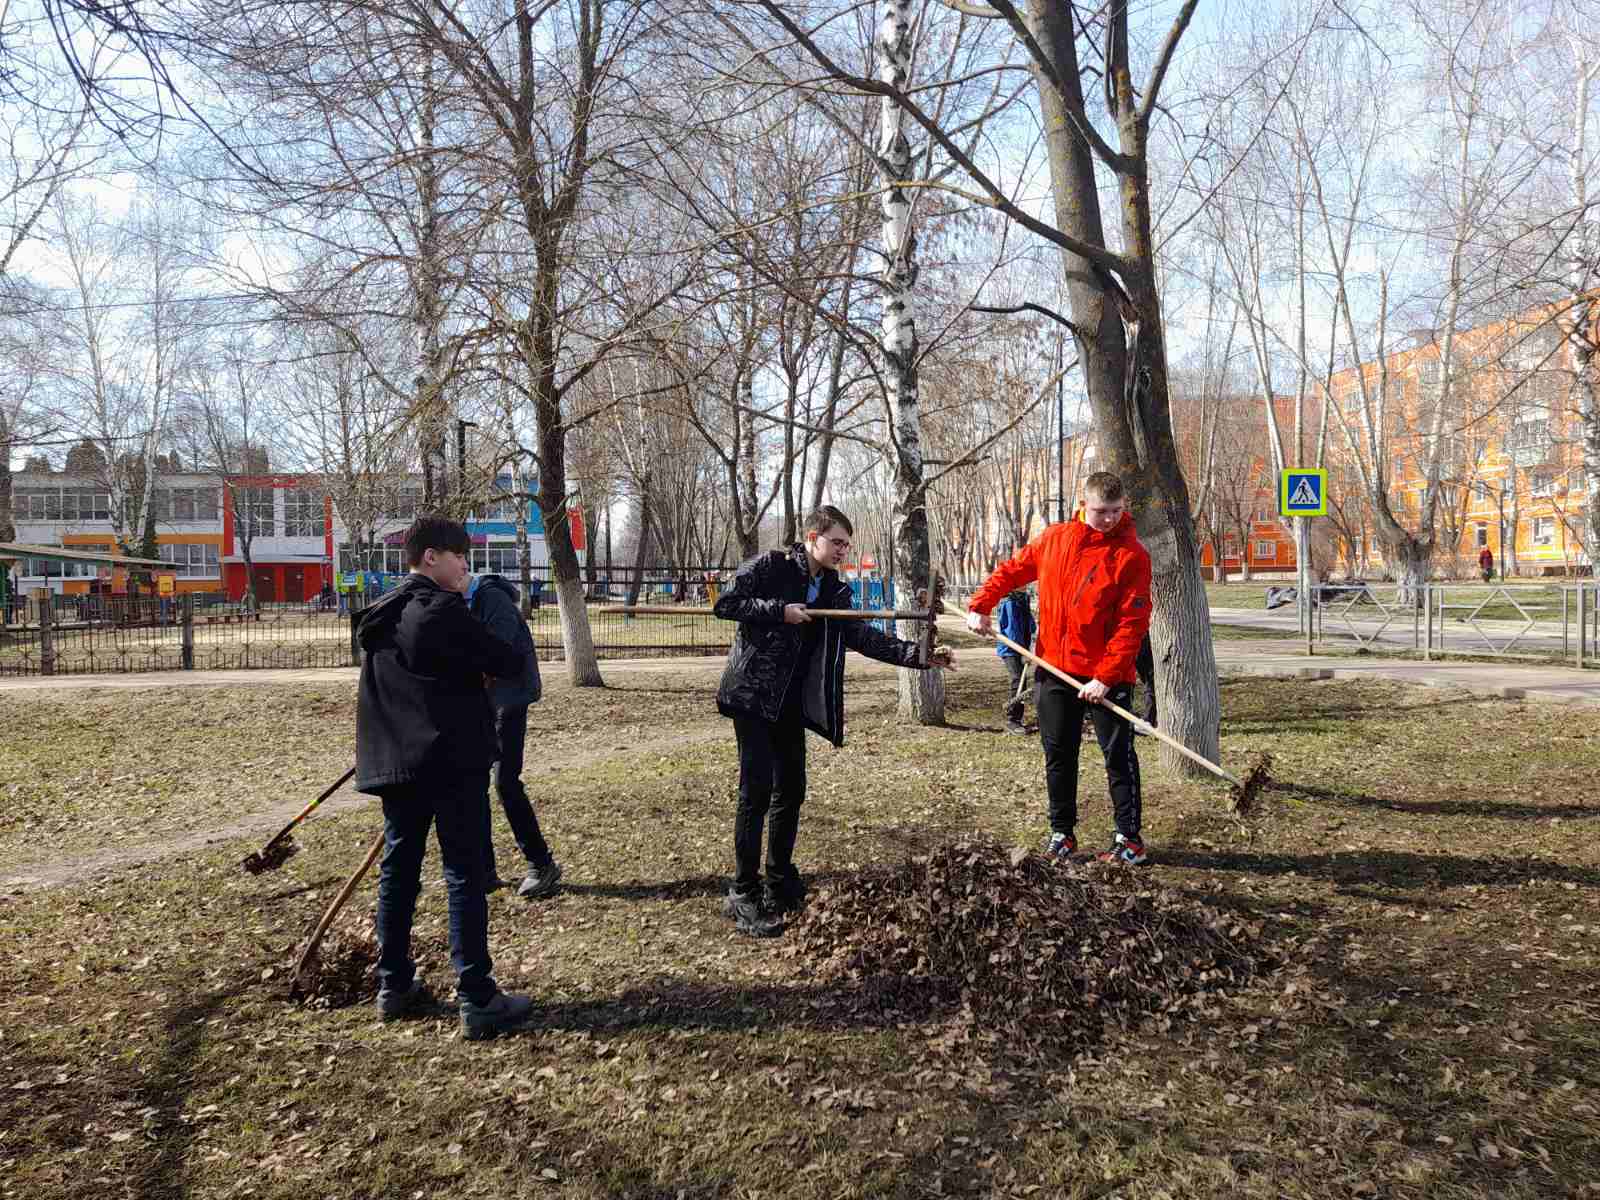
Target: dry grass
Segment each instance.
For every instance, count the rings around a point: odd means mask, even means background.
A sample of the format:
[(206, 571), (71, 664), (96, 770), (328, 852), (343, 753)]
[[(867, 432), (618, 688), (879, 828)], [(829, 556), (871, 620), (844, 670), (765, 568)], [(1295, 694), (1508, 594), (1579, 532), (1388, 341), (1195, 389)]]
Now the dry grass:
[[(1600, 715), (1374, 684), (1238, 680), (1225, 685), (1225, 759), (1270, 749), (1279, 781), (1248, 828), (1221, 812), (1220, 792), (1146, 764), (1150, 881), (1236, 918), (1240, 934), (1282, 964), (1254, 981), (1210, 994), (1198, 1011), (1113, 1029), (1071, 1052), (936, 1013), (889, 1022), (843, 1005), (810, 958), (732, 936), (716, 907), (728, 864), (733, 784), (732, 736), (710, 713), (713, 672), (632, 678), (600, 693), (556, 688), (535, 714), (528, 780), (571, 887), (534, 908), (501, 893), (491, 901), (491, 937), (502, 983), (532, 991), (540, 1004), (528, 1033), (485, 1045), (461, 1042), (447, 1009), (383, 1027), (365, 1005), (314, 1011), (285, 1003), (284, 958), (373, 834), (371, 808), (315, 821), (284, 870), (256, 879), (236, 869), (244, 841), (65, 888), (0, 900), (0, 1056), (0, 1197), (197, 1196), (923, 1197), (940, 1195), (1116, 1197), (1531, 1197), (1599, 1195), (1600, 885), (1593, 779)], [(893, 722), (891, 679), (852, 682), (850, 745), (836, 753), (813, 741), (799, 856), (817, 883), (838, 885), (975, 832), (1026, 845), (1043, 831), (1037, 743), (999, 734), (1000, 666), (988, 661), (953, 677), (952, 730), (906, 729)], [(283, 769), (303, 752), (325, 770), (348, 762), (348, 697), (315, 689), (327, 712), (298, 724), (305, 689), (253, 689), (227, 726), (169, 722), (165, 741), (195, 763), (264, 744)], [(103, 756), (138, 736), (143, 694), (97, 695), (92, 710), (62, 695), (0, 698), (8, 784), (43, 777), (81, 741), (104, 736)], [(130, 764), (119, 817), (68, 813), (69, 828), (42, 836), (7, 827), (11, 858), (82, 852), (140, 808), (165, 759)], [(429, 979), (447, 984), (443, 892), (430, 865), (416, 939)], [(1086, 752), (1083, 839), (1093, 845), (1110, 832), (1099, 767)], [(192, 787), (192, 802), (215, 810), (214, 780)], [(515, 849), (503, 828), (496, 839), (507, 875)], [(182, 779), (172, 779), (168, 814), (184, 807)], [(358, 894), (353, 921), (371, 912), (371, 885)]]

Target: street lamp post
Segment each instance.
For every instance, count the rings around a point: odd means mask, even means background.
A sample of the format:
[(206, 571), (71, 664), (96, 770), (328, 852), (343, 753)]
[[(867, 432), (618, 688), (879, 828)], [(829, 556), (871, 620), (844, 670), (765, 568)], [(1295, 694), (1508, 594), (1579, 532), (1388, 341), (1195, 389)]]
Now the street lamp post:
[(466, 428), (478, 426), (476, 422), (458, 419), (456, 423), (457, 427), (458, 473), (458, 493), (461, 499), (463, 520), (471, 512), (467, 503), (466, 470)]

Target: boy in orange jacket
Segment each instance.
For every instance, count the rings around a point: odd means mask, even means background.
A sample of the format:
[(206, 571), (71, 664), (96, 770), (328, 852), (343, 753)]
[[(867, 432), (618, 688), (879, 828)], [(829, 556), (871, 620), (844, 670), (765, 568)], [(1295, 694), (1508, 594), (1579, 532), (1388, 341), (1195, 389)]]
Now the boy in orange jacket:
[(1051, 834), (1047, 853), (1063, 859), (1076, 851), (1077, 779), (1084, 713), (1089, 712), (1104, 759), (1115, 816), (1116, 832), (1111, 847), (1097, 856), (1100, 860), (1136, 865), (1148, 859), (1141, 835), (1141, 790), (1132, 725), (1101, 705), (1107, 699), (1126, 709), (1130, 707), (1139, 649), (1150, 623), (1150, 558), (1136, 535), (1120, 477), (1102, 470), (1085, 480), (1082, 519), (1050, 526), (993, 572), (969, 603), (968, 627), (981, 634), (992, 633), (991, 612), (1006, 594), (1037, 579), (1039, 586), (1037, 654), (1044, 660), (1086, 683), (1081, 689), (1071, 688), (1050, 672), (1038, 675), (1037, 713), (1044, 751)]

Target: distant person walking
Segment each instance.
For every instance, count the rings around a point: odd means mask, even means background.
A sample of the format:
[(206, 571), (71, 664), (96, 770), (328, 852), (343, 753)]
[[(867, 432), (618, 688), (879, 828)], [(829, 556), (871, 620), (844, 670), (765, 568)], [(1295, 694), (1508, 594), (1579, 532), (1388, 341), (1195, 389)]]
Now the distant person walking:
[[(1001, 601), (996, 611), (1000, 634), (1021, 645), (1032, 648), (1035, 630), (1035, 624), (1026, 589), (1014, 589)], [(1003, 643), (997, 642), (996, 652), (1007, 669), (1010, 680), (1010, 688), (1005, 712), (1007, 733), (1025, 734), (1023, 680), (1026, 664), (1022, 656)]]
[(1486, 544), (1480, 551), (1478, 558), (1478, 565), (1483, 582), (1487, 583), (1491, 581), (1494, 573), (1494, 553)]

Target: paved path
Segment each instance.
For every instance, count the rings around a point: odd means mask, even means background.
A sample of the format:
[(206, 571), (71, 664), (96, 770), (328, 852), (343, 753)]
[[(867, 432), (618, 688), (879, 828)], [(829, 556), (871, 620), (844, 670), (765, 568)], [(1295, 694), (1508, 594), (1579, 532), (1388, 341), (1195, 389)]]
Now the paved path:
[[(1334, 654), (1304, 655), (1302, 644), (1293, 639), (1223, 639), (1214, 642), (1222, 675), (1261, 674), (1294, 676), (1309, 672), (1316, 678), (1377, 677), (1426, 686), (1453, 687), (1484, 694), (1563, 703), (1600, 704), (1600, 672), (1551, 665), (1450, 660), (1429, 662), (1364, 655)], [(0, 678), (0, 695), (58, 689), (164, 689), (195, 686), (213, 687), (337, 682), (356, 683), (354, 668), (174, 671), (143, 674)], [(720, 657), (605, 660), (600, 664), (603, 677), (623, 678), (662, 673), (706, 675), (720, 674), (725, 658)], [(850, 654), (846, 677), (880, 675), (894, 669)], [(564, 664), (552, 661), (542, 667), (547, 686), (557, 691), (567, 686)], [(957, 650), (958, 663), (979, 662), (993, 655), (984, 647)]]

